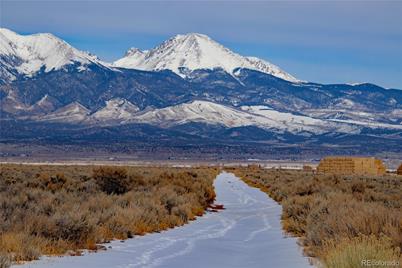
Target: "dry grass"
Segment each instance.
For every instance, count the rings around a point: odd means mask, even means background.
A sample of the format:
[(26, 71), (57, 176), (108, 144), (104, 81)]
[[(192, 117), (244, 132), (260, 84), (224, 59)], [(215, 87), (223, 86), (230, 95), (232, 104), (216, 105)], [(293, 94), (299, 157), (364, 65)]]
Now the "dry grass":
[[(336, 264), (350, 258), (350, 267), (360, 267), (353, 264), (362, 256), (373, 260), (381, 258), (387, 261), (389, 256), (396, 257), (401, 262), (402, 234), (402, 178), (397, 176), (367, 177), (326, 175), (303, 171), (279, 170), (269, 170), (256, 167), (243, 168), (234, 168), (228, 171), (235, 173), (251, 186), (257, 187), (267, 193), (275, 200), (282, 204), (283, 209), (282, 220), (283, 228), (288, 232), (300, 237), (307, 255), (317, 257), (330, 267), (349, 267), (345, 263), (341, 265)], [(345, 245), (360, 246), (353, 258), (349, 255), (355, 251)], [(369, 250), (371, 245), (376, 249), (380, 249), (378, 254), (374, 254)]]
[[(397, 263), (400, 257), (398, 249), (394, 248), (390, 239), (386, 237), (382, 236), (378, 238), (373, 235), (369, 236), (363, 236), (361, 235), (351, 239), (345, 239), (345, 238), (338, 242), (329, 242), (323, 247), (328, 249), (328, 252), (325, 256), (325, 263), (328, 268), (356, 268), (373, 267), (377, 268), (384, 267), (398, 267)], [(389, 261), (388, 265), (384, 265), (385, 261)], [(379, 263), (375, 263), (372, 261), (380, 261)], [(370, 265), (367, 264), (371, 261)]]
[(6, 257), (0, 257), (0, 267), (6, 267), (9, 257), (16, 262), (36, 259), (43, 254), (62, 254), (72, 250), (87, 249), (96, 250), (99, 244), (115, 239), (124, 239), (150, 232), (159, 231), (182, 225), (203, 214), (208, 204), (214, 200), (215, 196), (212, 182), (219, 170), (208, 168), (131, 167), (58, 166), (10, 165), (0, 166), (0, 252)]
[(11, 262), (9, 256), (5, 254), (0, 252), (0, 268), (9, 268), (11, 266)]

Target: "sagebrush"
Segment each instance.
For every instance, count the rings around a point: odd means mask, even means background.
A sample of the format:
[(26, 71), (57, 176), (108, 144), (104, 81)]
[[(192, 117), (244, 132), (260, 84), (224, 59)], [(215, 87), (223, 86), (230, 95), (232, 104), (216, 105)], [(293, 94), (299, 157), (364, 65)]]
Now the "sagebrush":
[(0, 263), (6, 263), (9, 258), (16, 262), (36, 259), (43, 254), (62, 254), (69, 250), (87, 249), (96, 250), (99, 244), (114, 239), (124, 239), (181, 225), (203, 214), (205, 209), (214, 199), (213, 179), (217, 174), (217, 169), (209, 168), (132, 167), (108, 167), (86, 166), (20, 165), (3, 164), (0, 168), (0, 248), (8, 257), (0, 258)]
[[(259, 188), (270, 195), (273, 199), (282, 204), (282, 225), (286, 231), (299, 237), (308, 256), (317, 257), (330, 267), (353, 267), (358, 256), (349, 254), (354, 250), (344, 245), (354, 245), (359, 248), (359, 253), (366, 257), (379, 258), (383, 251), (382, 257), (386, 259), (389, 255), (401, 262), (402, 234), (402, 176), (345, 176), (325, 174), (316, 174), (311, 171), (300, 171), (268, 169), (252, 166), (254, 167), (231, 168), (229, 172), (234, 172), (250, 185)], [(365, 254), (361, 253), (368, 248), (383, 249), (377, 254)], [(348, 265), (339, 266), (333, 265), (338, 261), (347, 261), (349, 257), (353, 257)]]

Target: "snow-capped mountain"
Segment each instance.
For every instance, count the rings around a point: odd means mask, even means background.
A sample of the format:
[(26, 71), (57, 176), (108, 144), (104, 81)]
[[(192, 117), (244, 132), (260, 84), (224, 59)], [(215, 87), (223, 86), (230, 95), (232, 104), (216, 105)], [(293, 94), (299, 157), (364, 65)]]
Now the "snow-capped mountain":
[[(342, 84), (321, 84), (309, 82), (301, 82), (273, 65), (254, 57), (243, 57), (231, 51), (204, 35), (198, 34), (178, 35), (152, 50), (144, 51), (134, 48), (127, 51), (125, 57), (112, 65), (101, 62), (95, 57), (72, 47), (65, 42), (50, 34), (19, 35), (6, 29), (0, 29), (0, 139), (50, 139), (66, 141), (84, 137), (90, 141), (94, 139), (140, 141), (159, 143), (159, 138), (171, 144), (180, 143), (184, 145), (207, 141), (208, 145), (215, 143), (259, 142), (263, 144), (282, 143), (298, 149), (308, 144), (323, 145), (334, 150), (359, 146), (365, 151), (369, 148), (383, 150), (382, 146), (397, 151), (401, 149), (402, 131), (402, 90), (387, 89), (368, 83), (354, 85)], [(151, 137), (158, 137), (155, 142)]]
[(83, 51), (76, 49), (64, 41), (49, 33), (44, 33), (28, 35), (20, 35), (10, 30), (4, 28), (0, 28), (0, 79), (7, 81), (12, 81), (18, 76), (24, 76), (31, 77), (36, 73), (42, 70), (47, 72), (60, 69), (64, 66), (72, 64), (78, 64), (79, 70), (84, 70), (86, 65), (93, 63), (95, 64), (107, 66), (108, 64), (102, 62), (95, 56)]
[(266, 61), (253, 57), (244, 57), (228, 49), (205, 35), (196, 33), (181, 35), (177, 35), (151, 50), (147, 51), (142, 51), (136, 48), (131, 48), (124, 57), (114, 62), (113, 65), (117, 67), (145, 70), (159, 70), (168, 69), (181, 76), (185, 76), (185, 69), (189, 70), (222, 68), (231, 75), (236, 68), (246, 68), (263, 72), (293, 82), (297, 82), (298, 80), (278, 67)]

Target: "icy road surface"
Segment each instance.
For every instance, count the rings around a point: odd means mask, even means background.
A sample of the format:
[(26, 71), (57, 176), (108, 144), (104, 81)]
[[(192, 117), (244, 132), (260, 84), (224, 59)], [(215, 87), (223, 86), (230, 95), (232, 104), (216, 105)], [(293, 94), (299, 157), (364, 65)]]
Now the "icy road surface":
[(226, 209), (218, 212), (210, 212), (187, 225), (159, 233), (155, 233), (127, 240), (123, 243), (119, 241), (115, 241), (105, 246), (112, 246), (111, 249), (78, 257), (52, 257), (25, 264), (23, 267), (61, 267), (65, 268), (78, 267), (90, 268), (111, 267), (178, 267), (203, 268), (207, 267), (228, 268), (240, 267), (245, 268), (258, 267), (265, 268), (269, 267), (280, 268), (287, 267), (291, 268), (304, 267), (311, 267), (307, 258), (303, 257), (300, 247), (296, 243), (296, 239), (284, 236), (280, 223), (281, 207), (264, 193), (255, 188), (251, 188), (232, 174), (222, 172), (215, 181), (215, 188), (217, 196), (216, 204), (224, 204)]

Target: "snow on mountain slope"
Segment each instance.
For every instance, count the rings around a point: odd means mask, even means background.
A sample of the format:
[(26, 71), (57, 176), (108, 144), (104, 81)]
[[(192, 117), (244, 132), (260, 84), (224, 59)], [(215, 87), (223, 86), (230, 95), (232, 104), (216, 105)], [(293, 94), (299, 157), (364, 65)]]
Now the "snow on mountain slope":
[(241, 125), (250, 125), (249, 119), (246, 114), (233, 108), (210, 102), (204, 101), (194, 101), (190, 103), (185, 103), (160, 109), (149, 111), (136, 117), (135, 120), (144, 123), (155, 124), (166, 127), (192, 122), (201, 122), (213, 124), (221, 123), (222, 124), (229, 127), (235, 127)]
[(330, 107), (326, 109), (304, 109), (303, 114), (310, 117), (317, 118), (325, 120), (339, 120), (344, 122), (348, 121), (349, 122), (359, 122), (359, 125), (369, 125), (373, 126), (377, 124), (379, 125), (383, 123), (393, 125), (397, 125), (402, 123), (402, 109), (394, 109), (390, 111), (388, 110), (381, 113), (377, 112), (372, 112), (356, 108), (354, 109), (338, 109)]
[(178, 35), (164, 42), (156, 48), (145, 52), (135, 48), (130, 49), (123, 58), (116, 61), (113, 65), (117, 67), (145, 70), (160, 70), (167, 69), (171, 70), (179, 75), (184, 76), (180, 68), (187, 68), (188, 70), (221, 68), (232, 75), (233, 70), (237, 68), (246, 68), (256, 70), (273, 75), (286, 80), (294, 82), (300, 81), (278, 67), (270, 63), (254, 57), (244, 57), (226, 48), (205, 35), (196, 33), (192, 33), (184, 35)]
[(106, 106), (98, 111), (91, 115), (91, 118), (97, 121), (101, 121), (128, 120), (132, 118), (134, 114), (135, 114), (139, 111), (138, 107), (127, 100), (122, 98), (116, 98), (106, 101)]
[(25, 105), (20, 98), (16, 92), (12, 90), (10, 90), (5, 97), (0, 100), (0, 111), (2, 111), (14, 114), (18, 114), (28, 109), (30, 107), (26, 105)]
[(374, 122), (367, 122), (352, 120), (333, 119), (328, 119), (328, 121), (330, 121), (344, 123), (350, 124), (357, 125), (374, 129), (395, 129), (402, 130), (402, 124), (396, 125), (398, 124), (390, 124)]
[(60, 103), (55, 99), (47, 94), (34, 104), (28, 108), (28, 111), (31, 113), (37, 114), (38, 113), (45, 113), (53, 111), (57, 108), (55, 107)]
[(55, 111), (44, 116), (38, 117), (38, 121), (54, 122), (67, 123), (78, 123), (82, 122), (87, 119), (90, 112), (86, 107), (77, 102), (74, 102), (60, 108)]
[[(115, 125), (134, 123), (144, 123), (166, 128), (193, 122), (203, 123), (213, 125), (221, 125), (229, 128), (247, 126), (255, 126), (261, 128), (279, 132), (279, 133), (288, 132), (301, 135), (309, 134), (339, 133), (356, 134), (360, 133), (362, 127), (392, 129), (397, 130), (402, 129), (402, 125), (398, 124), (384, 124), (351, 120), (321, 119), (311, 117), (276, 111), (266, 106), (241, 106), (239, 109), (212, 102), (200, 100), (195, 101), (153, 110), (147, 109), (140, 112), (138, 107), (123, 98), (115, 98), (106, 102), (106, 106), (91, 115), (89, 110), (77, 102), (74, 102), (44, 116), (34, 115), (30, 118), (39, 121), (80, 124)], [(38, 102), (48, 102), (48, 97)]]
[(293, 115), (289, 113), (283, 113), (271, 110), (265, 110), (260, 106), (254, 106), (243, 107), (243, 110), (238, 110), (234, 108), (206, 101), (194, 101), (190, 103), (186, 103), (160, 109), (152, 110), (136, 116), (132, 121), (143, 123), (147, 123), (164, 127), (168, 127), (193, 122), (200, 122), (209, 124), (222, 125), (227, 127), (256, 126), (267, 129), (275, 129), (281, 131), (286, 131), (294, 133), (307, 132), (318, 134), (333, 131), (343, 133), (354, 133), (358, 132), (358, 128), (347, 124), (333, 124), (336, 123), (323, 120), (300, 116)]
[(45, 33), (26, 35), (20, 35), (10, 30), (4, 28), (0, 28), (0, 75), (4, 78), (11, 80), (15, 79), (17, 74), (25, 75), (30, 77), (43, 68), (45, 72), (59, 69), (66, 65), (76, 63), (80, 63), (80, 70), (83, 70), (85, 65), (92, 63), (99, 64), (106, 66), (109, 64), (101, 62), (97, 57), (85, 52), (78, 50), (74, 48), (64, 41), (51, 34)]
[(13, 90), (9, 90), (4, 98), (0, 100), (0, 112), (4, 111), (5, 112), (20, 116), (32, 116), (36, 115), (43, 114), (54, 111), (59, 104), (59, 102), (54, 98), (46, 94), (39, 100), (32, 105), (28, 105), (24, 103), (19, 95)]
[(323, 120), (313, 118), (306, 116), (295, 115), (290, 113), (284, 112), (280, 112), (272, 109), (266, 106), (262, 106), (241, 106), (240, 109), (247, 112), (255, 115), (259, 115), (268, 118), (270, 118), (282, 123), (284, 125), (291, 125), (296, 128), (310, 127), (316, 127), (321, 125), (325, 125)]
[[(266, 106), (242, 106), (240, 110), (246, 111), (253, 114), (261, 115), (265, 117), (271, 118), (275, 118), (276, 120), (280, 121), (285, 125), (293, 125), (294, 127), (299, 126), (311, 127), (318, 126), (322, 125), (322, 122), (334, 122), (345, 123), (344, 127), (344, 131), (339, 132), (348, 132), (352, 125), (359, 126), (363, 126), (371, 128), (399, 129), (402, 129), (402, 125), (381, 123), (373, 121), (363, 120), (366, 118), (361, 118), (361, 120), (350, 120), (331, 118), (327, 118), (324, 120), (321, 118), (315, 118), (307, 116), (296, 115), (289, 113), (283, 112), (279, 112), (270, 108)], [(367, 116), (369, 114), (361, 112), (355, 112), (359, 114)]]

